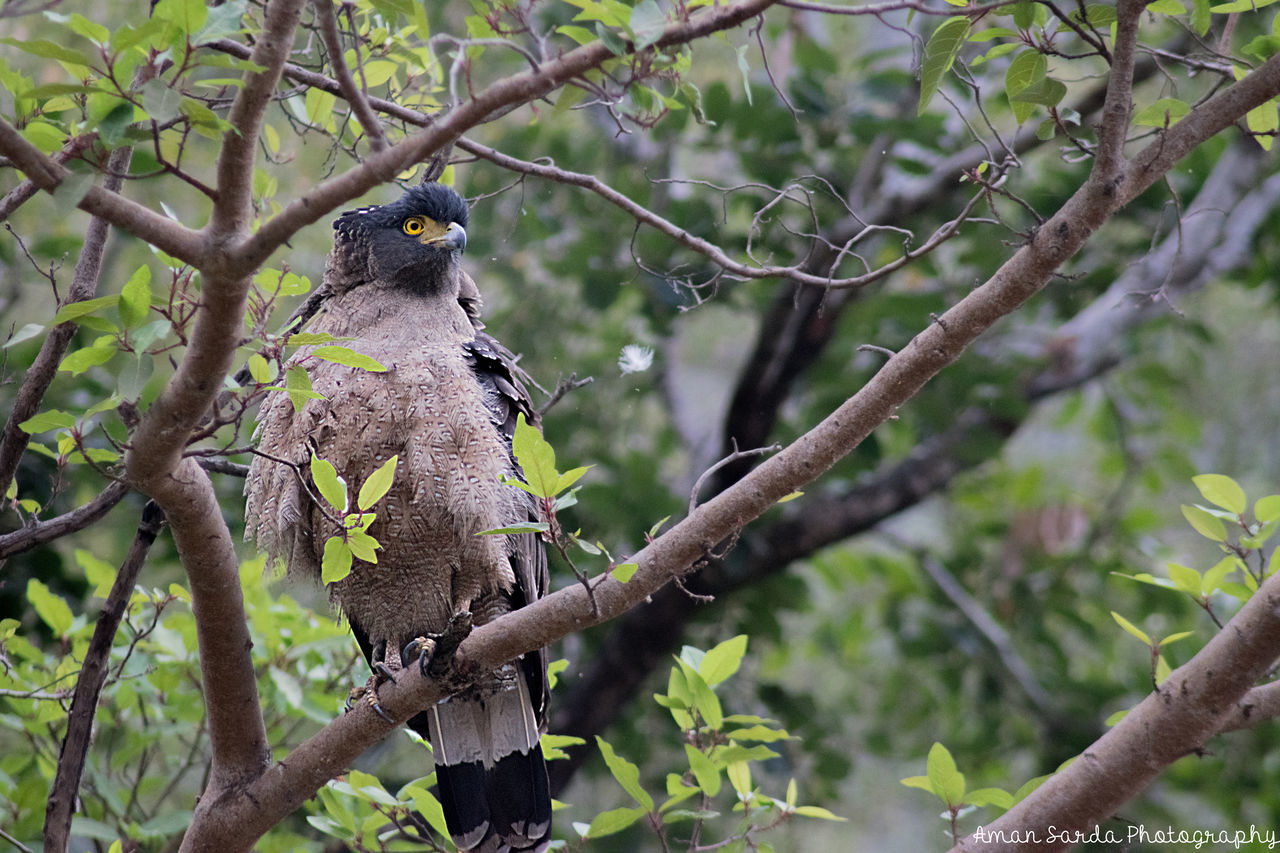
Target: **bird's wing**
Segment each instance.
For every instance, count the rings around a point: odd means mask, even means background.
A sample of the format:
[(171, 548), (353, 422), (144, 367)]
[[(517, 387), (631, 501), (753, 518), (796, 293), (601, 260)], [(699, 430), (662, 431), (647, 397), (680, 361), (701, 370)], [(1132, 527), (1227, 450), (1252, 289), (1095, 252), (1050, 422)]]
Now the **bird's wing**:
[[(491, 420), (510, 444), (514, 435), (518, 415), (523, 414), (527, 422), (536, 427), (540, 419), (523, 381), (526, 376), (516, 363), (514, 355), (490, 335), (478, 330), (475, 339), (464, 345), (473, 363), (477, 379), (483, 389)], [(523, 606), (544, 596), (549, 588), (549, 571), (545, 549), (538, 533), (510, 535), (512, 543), (511, 564), (515, 579), (513, 608)], [(546, 649), (524, 656), (520, 663), (539, 723), (543, 724), (549, 691), (546, 678)], [(541, 521), (539, 510), (532, 496), (521, 491), (528, 521)], [(512, 471), (518, 474), (519, 470), (512, 454)]]

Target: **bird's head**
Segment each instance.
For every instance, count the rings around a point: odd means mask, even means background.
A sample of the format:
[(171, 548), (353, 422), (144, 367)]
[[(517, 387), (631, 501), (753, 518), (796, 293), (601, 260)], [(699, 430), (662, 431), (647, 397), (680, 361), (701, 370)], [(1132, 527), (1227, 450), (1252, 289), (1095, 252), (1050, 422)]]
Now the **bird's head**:
[(465, 247), (469, 212), (466, 202), (453, 190), (445, 185), (430, 183), (410, 189), (398, 200), (390, 204), (363, 208), (343, 213), (334, 223), (335, 253), (344, 256), (350, 266), (364, 268), (371, 279), (426, 294), (456, 293), (458, 257)]

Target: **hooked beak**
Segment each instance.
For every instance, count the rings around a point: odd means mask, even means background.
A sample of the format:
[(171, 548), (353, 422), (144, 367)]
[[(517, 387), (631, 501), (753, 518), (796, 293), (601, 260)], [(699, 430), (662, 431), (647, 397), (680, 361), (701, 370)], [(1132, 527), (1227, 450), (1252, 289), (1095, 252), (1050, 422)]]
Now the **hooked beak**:
[(456, 222), (449, 224), (445, 232), (437, 236), (421, 240), (424, 245), (460, 252), (464, 251), (467, 243), (466, 230)]

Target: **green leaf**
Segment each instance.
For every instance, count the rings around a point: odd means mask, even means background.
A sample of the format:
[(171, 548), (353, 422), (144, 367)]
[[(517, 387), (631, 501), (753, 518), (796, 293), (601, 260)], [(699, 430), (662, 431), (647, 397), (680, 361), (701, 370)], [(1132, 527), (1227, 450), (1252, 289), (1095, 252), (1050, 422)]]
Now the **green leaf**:
[(0, 43), (8, 44), (29, 54), (48, 59), (52, 59), (76, 65), (89, 67), (93, 65), (95, 57), (87, 53), (83, 53), (72, 48), (44, 39), (20, 39), (7, 37), (0, 39)]
[(1240, 566), (1239, 559), (1233, 556), (1227, 556), (1205, 572), (1201, 584), (1201, 590), (1203, 595), (1207, 596), (1219, 589), (1222, 583), (1228, 575)]
[(71, 629), (74, 619), (70, 608), (64, 599), (50, 591), (46, 585), (35, 578), (30, 578), (27, 585), (27, 597), (41, 619), (57, 637), (62, 637)]
[(753, 97), (750, 82), (750, 66), (746, 56), (749, 45), (742, 45), (736, 49), (738, 67), (742, 78), (745, 97), (749, 106), (753, 106)]
[(989, 787), (970, 791), (965, 796), (966, 803), (977, 807), (994, 806), (1003, 809), (1010, 809), (1015, 803), (1013, 795), (1000, 788)]
[(710, 728), (717, 730), (723, 725), (723, 713), (719, 700), (706, 681), (696, 669), (682, 659), (679, 663), (693, 699), (692, 705), (700, 714), (704, 723)]
[(1018, 54), (1011, 62), (1006, 74), (1005, 84), (1007, 93), (1011, 98), (1031, 86), (1039, 82), (1045, 78), (1047, 71), (1047, 58), (1039, 51), (1027, 49)]
[(643, 808), (640, 812), (643, 814), (653, 810), (654, 804), (652, 798), (639, 783), (639, 771), (636, 765), (616, 754), (611, 745), (597, 735), (596, 741), (607, 766), (613, 776), (628, 794), (632, 796)]
[(56, 429), (68, 429), (74, 427), (76, 423), (75, 415), (59, 410), (49, 410), (38, 414), (24, 421), (18, 425), (20, 429), (30, 435), (34, 435)]
[(1280, 495), (1270, 495), (1259, 499), (1256, 503), (1254, 510), (1255, 516), (1259, 522), (1266, 523), (1280, 518)]
[(816, 806), (798, 806), (792, 811), (796, 815), (833, 821), (847, 821), (847, 818), (836, 815), (824, 807)]
[(925, 46), (921, 66), (921, 89), (918, 106), (917, 114), (922, 115), (937, 91), (943, 77), (951, 68), (970, 31), (970, 20), (966, 17), (958, 16), (949, 18), (940, 24), (934, 31)]
[(120, 295), (110, 295), (102, 297), (74, 302), (63, 305), (54, 316), (51, 325), (56, 325), (74, 320), (87, 315), (95, 313), (107, 307), (115, 306), (120, 299)]
[(90, 346), (68, 354), (59, 365), (59, 370), (71, 373), (73, 375), (79, 375), (89, 368), (103, 364), (110, 360), (119, 350), (110, 346)]
[(265, 384), (270, 382), (274, 378), (271, 366), (263, 356), (257, 353), (253, 353), (247, 361), (247, 366), (249, 370), (251, 378), (258, 383)]
[(1162, 648), (1187, 637), (1192, 636), (1194, 632), (1188, 631), (1184, 631), (1168, 635), (1159, 641), (1158, 647)]
[(964, 802), (965, 784), (964, 776), (958, 770), (950, 753), (941, 743), (935, 742), (929, 752), (927, 762), (927, 774), (934, 791), (944, 802), (953, 807)]
[(321, 578), (323, 584), (335, 583), (344, 579), (350, 574), (353, 562), (353, 555), (346, 543), (340, 536), (334, 536), (326, 540), (323, 551), (321, 566), (322, 571)]
[[(353, 557), (368, 563), (374, 564), (378, 563), (376, 551), (381, 547), (377, 540), (362, 530), (348, 530), (346, 540), (346, 544)], [(369, 513), (365, 523), (371, 522), (373, 513)]]
[(752, 793), (752, 779), (749, 761), (736, 761), (728, 764), (725, 769), (726, 775), (733, 789), (742, 797), (746, 797)]
[(685, 749), (690, 768), (701, 790), (708, 796), (714, 797), (719, 793), (722, 783), (719, 770), (711, 759), (691, 744), (685, 743)]
[(0, 348), (5, 349), (18, 345), (26, 341), (34, 338), (42, 334), (46, 331), (46, 327), (37, 323), (29, 323), (24, 325), (10, 336)]
[(551, 445), (547, 443), (538, 429), (529, 425), (521, 412), (518, 416), (513, 441), (513, 451), (524, 475), (529, 492), (539, 497), (550, 498), (555, 496), (560, 477), (555, 467), (555, 454)]
[(1170, 577), (1178, 589), (1198, 599), (1201, 595), (1202, 581), (1200, 573), (1193, 568), (1170, 562), (1167, 567)]
[(1228, 539), (1226, 529), (1221, 519), (1217, 518), (1201, 507), (1197, 506), (1182, 505), (1181, 510), (1183, 515), (1193, 528), (1204, 537), (1219, 542), (1224, 542)]
[(313, 391), (309, 375), (301, 365), (293, 365), (286, 370), (286, 390), (289, 396), (295, 412), (301, 411), (307, 399), (324, 399), (323, 395)]
[(411, 800), (416, 811), (423, 815), (431, 826), (443, 837), (448, 837), (448, 830), (442, 807), (439, 801), (425, 784), (411, 783), (401, 790), (400, 798)]
[(1155, 2), (1149, 3), (1146, 7), (1146, 11), (1153, 14), (1178, 15), (1185, 13), (1186, 9), (1179, 0), (1155, 0)]
[(1204, 36), (1210, 25), (1212, 19), (1209, 0), (1193, 0), (1193, 5), (1190, 22), (1193, 29), (1197, 35)]
[(346, 481), (338, 475), (332, 463), (317, 456), (313, 452), (310, 461), (310, 470), (313, 483), (325, 501), (340, 512), (345, 513), (349, 507)]
[(127, 328), (135, 328), (148, 316), (151, 305), (151, 289), (150, 285), (151, 275), (149, 267), (143, 265), (138, 268), (126, 283), (122, 289), (117, 307), (123, 324)]
[(559, 475), (555, 486), (555, 490), (554, 494), (559, 494), (577, 482), (592, 466), (585, 466), (572, 469)]
[(370, 372), (384, 372), (388, 369), (371, 357), (345, 346), (328, 345), (316, 347), (310, 354), (321, 359), (346, 366), (358, 368)]
[(638, 564), (634, 563), (624, 563), (614, 566), (610, 571), (610, 575), (617, 581), (624, 584), (628, 582), (634, 575), (638, 569)]
[(1163, 98), (1141, 110), (1133, 118), (1134, 123), (1143, 126), (1159, 128), (1172, 125), (1190, 113), (1190, 106), (1184, 101), (1172, 98)]
[(357, 499), (357, 507), (361, 510), (367, 510), (379, 501), (389, 490), (393, 482), (398, 461), (398, 454), (392, 456), (368, 477), (361, 487)]
[(1247, 12), (1266, 7), (1278, 1), (1276, 0), (1233, 0), (1233, 2), (1211, 6), (1211, 12), (1218, 14), (1226, 14), (1238, 12)]
[(1110, 611), (1113, 618), (1125, 631), (1149, 646), (1153, 644), (1149, 636), (1135, 625), (1115, 611)]
[(901, 779), (900, 784), (908, 787), (921, 789), (934, 794), (932, 782), (928, 776), (918, 775)]
[(1116, 9), (1111, 5), (1090, 4), (1084, 7), (1084, 12), (1082, 16), (1079, 9), (1073, 10), (1068, 16), (1069, 20), (1084, 24), (1093, 28), (1099, 28), (1108, 27), (1117, 21)]
[(726, 680), (738, 671), (745, 653), (748, 639), (746, 635), (738, 635), (719, 644), (707, 651), (701, 663), (698, 667), (698, 671), (708, 686), (714, 686)]
[(622, 831), (647, 815), (649, 810), (640, 808), (619, 808), (603, 812), (596, 816), (592, 821), (585, 834), (587, 838), (599, 838)]
[(666, 15), (664, 11), (655, 0), (642, 0), (631, 10), (629, 25), (634, 37), (634, 47), (636, 51), (643, 50), (653, 44), (662, 36), (666, 23)]

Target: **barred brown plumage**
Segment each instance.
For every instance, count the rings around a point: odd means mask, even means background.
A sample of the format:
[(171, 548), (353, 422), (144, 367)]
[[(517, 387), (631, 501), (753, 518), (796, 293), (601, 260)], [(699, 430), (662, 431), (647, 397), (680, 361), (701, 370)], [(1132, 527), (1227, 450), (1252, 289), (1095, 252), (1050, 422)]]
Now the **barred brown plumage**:
[[(450, 188), (430, 183), (410, 190), (396, 203), (346, 212), (334, 223), (335, 241), (324, 279), (321, 306), (307, 330), (351, 339), (342, 344), (377, 360), (388, 370), (376, 373), (308, 356), (313, 348), (302, 347), (290, 362), (304, 366), (320, 399), (309, 399), (297, 411), (285, 393), (268, 397), (259, 414), (259, 449), (306, 472), (312, 453), (330, 462), (354, 490), (391, 456), (399, 456), (394, 481), (368, 531), (382, 546), (376, 565), (356, 560), (349, 576), (329, 586), (331, 597), (341, 608), (374, 671), (396, 672), (423, 646), (415, 639), (444, 634), (459, 613), (481, 624), (545, 595), (548, 583), (545, 551), (536, 534), (475, 535), (537, 518), (537, 508), (528, 494), (499, 480), (520, 475), (510, 448), (517, 415), (538, 420), (511, 354), (481, 329), (478, 290), (458, 264), (469, 213), (464, 201)], [(463, 851), (544, 850), (550, 834), (551, 803), (540, 743), (547, 697), (545, 652), (508, 663), (408, 722), (432, 743), (442, 804), (453, 840)], [(291, 573), (319, 579), (324, 542), (340, 529), (313, 500), (293, 467), (256, 455), (247, 483), (246, 534), (286, 561)]]

